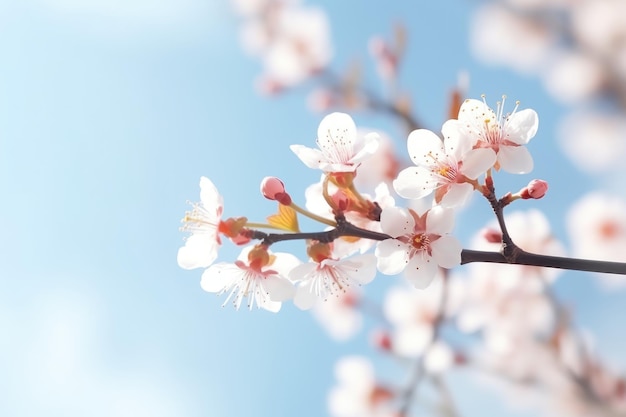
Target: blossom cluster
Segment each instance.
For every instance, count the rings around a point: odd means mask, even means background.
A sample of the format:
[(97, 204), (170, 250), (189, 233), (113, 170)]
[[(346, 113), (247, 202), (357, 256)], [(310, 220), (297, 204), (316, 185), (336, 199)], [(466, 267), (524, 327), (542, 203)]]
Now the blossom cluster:
[(626, 115), (624, 111), (626, 70), (626, 47), (623, 40), (626, 35), (626, 3), (621, 0), (585, 0), (575, 1), (553, 0), (542, 1), (532, 0), (506, 0), (486, 2), (479, 7), (472, 20), (470, 37), (472, 49), (477, 57), (488, 63), (507, 66), (525, 74), (536, 75), (542, 82), (548, 94), (570, 108), (570, 114), (563, 118), (559, 134), (563, 151), (577, 166), (586, 171), (600, 173), (622, 168), (621, 162), (626, 154), (626, 146), (623, 138), (626, 131)]
[[(339, 296), (355, 286), (366, 284), (375, 278), (377, 271), (387, 275), (403, 274), (416, 288), (426, 288), (442, 268), (449, 269), (461, 264), (461, 243), (451, 234), (454, 224), (455, 209), (465, 204), (473, 190), (488, 193), (488, 187), (479, 181), (490, 182), (492, 169), (516, 173), (528, 173), (533, 167), (532, 157), (524, 146), (537, 133), (538, 117), (533, 109), (518, 110), (518, 103), (510, 114), (504, 114), (504, 100), (493, 110), (482, 100), (467, 99), (460, 107), (458, 118), (447, 121), (442, 128), (443, 139), (430, 130), (418, 129), (410, 133), (407, 140), (408, 153), (415, 166), (403, 169), (393, 181), (393, 188), (399, 196), (409, 199), (421, 199), (433, 194), (432, 205), (421, 210), (397, 206), (385, 182), (381, 181), (374, 199), (358, 191), (354, 182), (362, 163), (373, 157), (379, 150), (380, 135), (375, 132), (364, 134), (358, 130), (353, 119), (346, 113), (332, 113), (323, 118), (318, 127), (316, 148), (292, 144), (291, 149), (307, 167), (322, 171), (322, 181), (307, 193), (307, 211), (296, 205), (280, 179), (271, 177), (265, 178), (260, 187), (264, 197), (279, 202), (279, 213), (268, 218), (268, 225), (252, 223), (244, 217), (222, 219), (223, 201), (214, 184), (205, 176), (200, 180), (201, 199), (185, 217), (183, 229), (192, 232), (178, 254), (179, 266), (189, 269), (203, 267), (202, 287), (205, 291), (224, 294), (238, 309), (246, 298), (248, 308), (255, 306), (274, 312), (279, 310), (283, 301), (291, 300), (301, 309), (312, 308), (317, 301)], [(270, 246), (286, 237), (306, 239), (308, 260), (303, 262), (291, 254), (271, 251)], [(223, 236), (242, 246), (256, 239), (261, 242), (246, 246), (235, 263), (214, 263)], [(300, 235), (297, 219), (299, 213), (334, 227), (337, 235)], [(289, 232), (277, 239), (257, 229), (267, 227)], [(532, 198), (528, 187), (510, 198)], [(546, 189), (539, 187), (533, 198), (541, 198)]]

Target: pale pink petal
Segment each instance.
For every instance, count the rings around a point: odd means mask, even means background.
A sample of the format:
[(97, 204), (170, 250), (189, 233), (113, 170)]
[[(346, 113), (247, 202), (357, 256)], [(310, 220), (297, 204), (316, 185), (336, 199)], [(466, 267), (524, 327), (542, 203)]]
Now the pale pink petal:
[(498, 155), (498, 161), (502, 169), (507, 172), (517, 174), (522, 174), (529, 173), (533, 168), (533, 159), (526, 147), (520, 146), (501, 146)]
[(520, 145), (527, 144), (535, 135), (538, 129), (538, 115), (533, 109), (525, 109), (524, 110), (516, 112), (510, 116), (506, 122), (506, 135), (505, 139), (509, 140)]
[(450, 186), (447, 193), (445, 194), (440, 203), (443, 207), (447, 207), (449, 208), (463, 206), (472, 194), (474, 190), (473, 185), (466, 183), (461, 184), (454, 184)]
[(435, 277), (437, 272), (438, 267), (435, 260), (423, 252), (421, 252), (412, 257), (406, 266), (404, 277), (416, 287), (416, 288), (421, 289), (428, 287)]
[(337, 261), (333, 261), (335, 268), (345, 274), (350, 280), (360, 284), (366, 284), (372, 281), (376, 274), (376, 256), (372, 254), (365, 254), (361, 255), (357, 255), (348, 259)]
[(397, 207), (392, 206), (384, 209), (381, 214), (380, 224), (383, 232), (395, 238), (413, 232), (415, 225), (415, 220), (407, 211)]
[(462, 247), (460, 242), (452, 236), (447, 235), (443, 236), (431, 243), (432, 253), (433, 258), (436, 260), (437, 264), (444, 268), (452, 268), (460, 264)]
[(475, 179), (479, 176), (485, 173), (488, 169), (492, 168), (496, 161), (496, 154), (491, 148), (477, 148), (468, 152), (463, 159), (463, 164), (460, 170), (462, 174), (471, 179)]
[(389, 240), (382, 241), (378, 243), (375, 252), (377, 259), (377, 267), (380, 272), (387, 275), (394, 275), (400, 273), (404, 268), (408, 260), (407, 248), (405, 244), (395, 239), (387, 239)]
[(257, 306), (271, 312), (278, 313), (282, 307), (282, 303), (277, 301), (272, 301), (270, 298), (261, 296), (260, 294), (255, 294), (256, 302)]
[(417, 165), (432, 165), (436, 161), (432, 158), (441, 158), (445, 156), (445, 152), (443, 142), (436, 134), (429, 130), (425, 129), (419, 129), (411, 132), (407, 140), (407, 147), (409, 155), (413, 162)]
[(393, 182), (393, 186), (395, 190), (401, 197), (409, 199), (418, 199), (426, 196), (432, 193), (433, 189), (437, 186), (437, 180), (429, 169), (421, 166), (409, 167), (401, 171)]
[(440, 235), (443, 235), (452, 231), (454, 224), (454, 210), (440, 206), (435, 206), (427, 213), (426, 226), (428, 233), (432, 233)]

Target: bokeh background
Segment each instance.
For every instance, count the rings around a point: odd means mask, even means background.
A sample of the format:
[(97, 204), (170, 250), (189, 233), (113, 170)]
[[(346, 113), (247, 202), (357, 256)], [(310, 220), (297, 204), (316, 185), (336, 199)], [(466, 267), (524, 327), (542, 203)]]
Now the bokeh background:
[[(286, 303), (279, 314), (221, 307), (223, 300), (200, 289), (200, 272), (179, 269), (175, 256), (185, 237), (178, 229), (188, 201), (198, 201), (200, 175), (211, 178), (225, 198), (225, 214), (261, 221), (276, 208), (258, 193), (259, 181), (268, 174), (283, 178), (295, 199), (303, 204), (305, 187), (318, 180), (320, 174), (305, 167), (287, 147), (296, 143), (313, 146), (321, 114), (308, 109), (306, 85), (272, 98), (259, 93), (255, 83), (262, 69), (259, 61), (245, 53), (240, 42), (240, 21), (227, 0), (0, 0), (0, 393), (0, 416), (147, 416), (310, 417), (327, 415), (326, 394), (334, 383), (333, 364), (343, 355), (357, 353), (375, 357), (366, 332), (343, 344), (332, 340), (311, 315)], [(417, 115), (434, 131), (445, 121), (450, 92), (462, 71), (469, 75), (468, 96), (476, 98), (485, 93), (491, 105), (503, 94), (539, 112), (540, 130), (529, 146), (537, 167), (531, 175), (502, 179), (498, 189), (516, 191), (534, 177), (548, 180), (551, 189), (545, 199), (521, 203), (544, 211), (556, 236), (569, 245), (564, 215), (572, 204), (589, 190), (600, 189), (624, 196), (623, 171), (591, 173), (566, 156), (557, 136), (564, 117), (571, 112), (571, 105), (555, 99), (533, 71), (520, 71), (477, 53), (471, 36), (480, 2), (461, 0), (430, 2), (378, 2), (310, 0), (306, 4), (324, 9), (331, 27), (334, 67), (340, 70), (355, 60), (362, 63), (372, 89), (380, 88), (367, 47), (372, 35), (388, 35), (397, 21), (408, 29), (407, 53), (400, 75), (402, 87), (411, 97)], [(617, 369), (625, 368), (624, 293), (584, 273), (569, 272), (561, 276), (555, 291), (574, 312), (577, 325), (590, 330), (597, 352)], [(503, 415), (534, 415), (539, 411), (457, 371), (449, 381), (462, 416)], [(485, 202), (475, 199), (456, 225), (456, 233), (465, 244), (492, 217)], [(357, 125), (386, 130), (403, 153), (405, 133), (394, 120), (377, 115), (355, 111)], [(365, 290), (374, 297), (397, 278), (380, 277)], [(239, 249), (226, 244), (220, 252), (220, 260), (233, 260)]]

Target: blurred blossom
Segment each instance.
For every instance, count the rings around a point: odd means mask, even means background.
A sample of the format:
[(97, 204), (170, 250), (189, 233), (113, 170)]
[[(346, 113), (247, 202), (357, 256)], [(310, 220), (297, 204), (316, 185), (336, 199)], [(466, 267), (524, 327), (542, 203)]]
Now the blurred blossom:
[(616, 47), (623, 46), (626, 35), (626, 3), (622, 0), (580, 0), (572, 7), (571, 22), (574, 35), (580, 43), (588, 47), (601, 53), (604, 58), (609, 58)]
[[(292, 86), (321, 71), (328, 65), (332, 56), (332, 49), (328, 19), (324, 11), (318, 8), (301, 6), (296, 0), (234, 0), (235, 8), (244, 19), (240, 31), (240, 37), (243, 48), (252, 55), (260, 57), (264, 68), (260, 83), (262, 92), (278, 92), (283, 88)], [(275, 88), (268, 89), (266, 85), (274, 85)]]
[[(549, 221), (543, 213), (535, 209), (531, 209), (527, 211), (515, 211), (504, 216), (508, 232), (514, 243), (522, 249), (532, 253), (556, 256), (565, 256), (565, 246), (553, 236)], [(545, 280), (552, 282), (562, 271), (558, 269), (519, 265), (493, 264), (476, 265), (481, 271), (490, 268), (494, 268), (502, 274), (501, 282), (497, 285), (505, 285), (513, 287), (520, 285), (533, 285), (533, 278), (539, 278), (539, 284)], [(480, 232), (475, 235), (471, 245), (473, 249), (489, 251), (500, 251), (500, 242), (493, 243), (486, 240), (484, 233)], [(486, 225), (488, 229), (499, 229), (495, 220)]]
[[(626, 202), (619, 197), (598, 192), (594, 192), (586, 195), (572, 205), (567, 216), (567, 223), (573, 255), (577, 257), (620, 262), (626, 262)], [(623, 287), (626, 283), (623, 276), (610, 274), (598, 274), (609, 287)]]
[[(415, 357), (423, 354), (433, 340), (435, 326), (440, 314), (443, 319), (453, 316), (459, 307), (462, 291), (460, 281), (452, 280), (447, 283), (445, 289), (443, 278), (439, 275), (429, 287), (423, 290), (419, 290), (406, 286), (393, 287), (387, 293), (384, 300), (383, 309), (384, 315), (392, 326), (391, 337), (393, 353), (407, 357)], [(443, 352), (435, 353), (434, 361), (443, 360)], [(445, 305), (442, 305), (445, 290)], [(433, 368), (440, 368), (435, 362)]]
[(565, 103), (575, 103), (589, 98), (600, 91), (606, 82), (604, 69), (598, 61), (589, 55), (580, 52), (570, 51), (562, 51), (559, 53), (555, 53), (542, 76), (546, 89), (555, 98)]
[(583, 170), (593, 172), (605, 172), (623, 166), (623, 159), (626, 154), (626, 117), (616, 114), (607, 114), (578, 111), (568, 116), (561, 122), (558, 135), (563, 151)]
[(313, 315), (334, 340), (344, 341), (349, 339), (357, 333), (362, 327), (363, 320), (361, 312), (357, 308), (360, 301), (360, 294), (353, 287), (347, 291), (340, 293), (335, 297), (331, 297), (325, 300), (318, 300), (311, 310)]
[(334, 368), (338, 384), (330, 392), (328, 398), (328, 406), (331, 415), (338, 417), (390, 417), (394, 415), (389, 403), (395, 394), (389, 389), (377, 382), (372, 364), (369, 359), (359, 356), (349, 356), (339, 360)]
[[(354, 182), (360, 189), (373, 190), (381, 183), (386, 183), (389, 187), (398, 174), (400, 163), (396, 154), (393, 143), (390, 137), (383, 132), (377, 131), (379, 138), (379, 147), (371, 157), (363, 161), (358, 169)], [(360, 135), (366, 132), (359, 132)], [(370, 129), (367, 131), (374, 131)]]
[(472, 50), (479, 58), (490, 64), (508, 65), (521, 72), (528, 73), (536, 72), (541, 66), (549, 55), (553, 40), (552, 36), (547, 29), (533, 22), (520, 19), (512, 12), (497, 4), (492, 3), (482, 6), (472, 17), (470, 38)]

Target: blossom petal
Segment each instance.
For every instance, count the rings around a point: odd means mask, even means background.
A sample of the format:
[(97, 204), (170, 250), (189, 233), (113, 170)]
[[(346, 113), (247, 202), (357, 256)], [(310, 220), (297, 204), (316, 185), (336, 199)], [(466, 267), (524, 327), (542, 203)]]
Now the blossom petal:
[(492, 168), (495, 163), (497, 158), (495, 152), (489, 148), (477, 148), (468, 152), (463, 159), (463, 164), (460, 170), (462, 174), (471, 179), (475, 179), (480, 175), (484, 174), (488, 169)]
[(524, 110), (516, 112), (509, 117), (506, 122), (506, 129), (507, 139), (520, 145), (527, 144), (535, 135), (538, 129), (538, 115), (533, 109), (525, 109)]
[(377, 267), (380, 272), (387, 275), (394, 275), (400, 273), (405, 267), (409, 258), (407, 245), (395, 239), (388, 239), (378, 243), (375, 250), (375, 254), (377, 258)]
[(459, 120), (451, 119), (443, 124), (441, 131), (444, 138), (444, 145), (447, 155), (453, 155), (457, 160), (461, 160), (463, 156), (469, 151), (474, 144), (475, 140), (473, 141), (470, 136), (466, 134), (466, 129)]
[(417, 165), (424, 165), (429, 166), (434, 164), (435, 160), (444, 157), (445, 153), (443, 141), (436, 134), (429, 130), (425, 129), (418, 129), (411, 132), (407, 140), (407, 147), (409, 155), (413, 162)]
[(426, 228), (429, 233), (443, 235), (450, 232), (454, 226), (454, 211), (453, 209), (440, 206), (435, 206), (427, 213), (426, 224)]
[(441, 206), (449, 208), (463, 206), (472, 194), (474, 190), (473, 185), (466, 183), (461, 184), (455, 184), (451, 185), (446, 193), (440, 202)]
[(215, 210), (216, 218), (220, 218), (223, 205), (223, 197), (219, 193), (215, 185), (206, 177), (202, 176), (200, 180), (200, 199), (203, 204), (212, 215)]
[(185, 269), (206, 268), (214, 262), (217, 257), (219, 245), (213, 236), (205, 234), (193, 234), (186, 239), (185, 245), (178, 250), (177, 259), (178, 265)]
[(322, 152), (330, 159), (336, 161), (347, 162), (353, 155), (354, 146), (357, 138), (357, 131), (356, 126), (353, 120), (348, 114), (336, 112), (330, 114), (323, 118), (318, 127), (318, 136), (317, 143)]
[(378, 149), (380, 141), (380, 135), (375, 132), (371, 132), (356, 142), (355, 151), (356, 151), (350, 160), (353, 164), (357, 164), (368, 158), (375, 153)]
[(226, 263), (222, 262), (211, 266), (203, 272), (201, 279), (201, 288), (205, 291), (214, 293), (218, 293), (227, 289), (240, 277), (243, 271), (234, 264)]
[(291, 145), (290, 148), (307, 167), (314, 169), (320, 169), (320, 164), (327, 163), (327, 159), (321, 151), (317, 149), (307, 147), (303, 145)]
[(416, 288), (421, 289), (428, 287), (436, 275), (437, 271), (437, 262), (423, 251), (413, 256), (406, 267), (404, 274), (405, 278), (415, 286)]
[(401, 171), (393, 182), (393, 186), (395, 190), (401, 197), (409, 199), (418, 199), (429, 195), (437, 185), (437, 180), (429, 169), (421, 166), (416, 167), (409, 167)]
[(461, 264), (461, 255), (462, 247), (460, 242), (453, 236), (445, 235), (447, 236), (443, 236), (431, 243), (432, 253), (433, 258), (435, 259), (438, 265), (444, 268), (452, 268)]
[(414, 231), (415, 224), (415, 220), (407, 211), (397, 207), (392, 206), (384, 209), (381, 213), (380, 225), (383, 232), (395, 238), (396, 237), (403, 236)]
[(522, 146), (501, 146), (497, 157), (502, 169), (507, 172), (517, 174), (523, 174), (531, 172), (534, 166), (532, 157), (527, 149)]
[(276, 275), (267, 275), (263, 280), (263, 289), (268, 293), (269, 297), (272, 301), (285, 301), (293, 298), (295, 294), (295, 288), (293, 284), (287, 279), (283, 277)]

